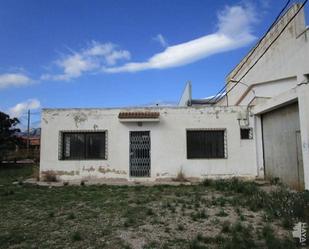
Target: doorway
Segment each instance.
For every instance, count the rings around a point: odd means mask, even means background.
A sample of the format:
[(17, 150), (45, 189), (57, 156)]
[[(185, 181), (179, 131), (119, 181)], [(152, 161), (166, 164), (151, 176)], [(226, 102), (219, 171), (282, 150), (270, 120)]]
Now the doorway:
[(150, 177), (150, 165), (151, 161), (150, 154), (150, 149), (151, 145), (150, 140), (150, 131), (131, 131), (130, 134), (130, 176), (133, 177)]

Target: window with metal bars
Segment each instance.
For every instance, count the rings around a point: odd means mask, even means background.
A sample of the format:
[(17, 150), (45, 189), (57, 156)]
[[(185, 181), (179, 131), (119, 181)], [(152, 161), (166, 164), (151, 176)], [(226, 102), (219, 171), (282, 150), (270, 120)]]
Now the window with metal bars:
[(253, 133), (252, 128), (241, 128), (240, 131), (240, 135), (241, 139), (253, 139)]
[(187, 159), (205, 159), (226, 158), (225, 139), (225, 130), (187, 130)]
[(61, 151), (62, 149), (61, 158), (63, 160), (74, 160), (97, 159), (106, 159), (106, 132), (62, 132), (62, 146)]

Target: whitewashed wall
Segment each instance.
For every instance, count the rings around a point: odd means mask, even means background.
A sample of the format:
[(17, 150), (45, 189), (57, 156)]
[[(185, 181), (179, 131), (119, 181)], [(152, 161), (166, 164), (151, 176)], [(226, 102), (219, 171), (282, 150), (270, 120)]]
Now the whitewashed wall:
[[(309, 29), (305, 22), (304, 9), (300, 10), (296, 17), (289, 23), (287, 27), (282, 33), (277, 40), (274, 40), (300, 8), (300, 3), (292, 6), (289, 10), (271, 30), (256, 48), (254, 53), (249, 53), (230, 73), (227, 77), (227, 91), (233, 87), (233, 90), (229, 92), (228, 97), (222, 100), (218, 105), (226, 105), (228, 100), (229, 105), (233, 105), (246, 106), (253, 103), (254, 107), (251, 111), (255, 114), (256, 156), (259, 176), (263, 176), (264, 165), (263, 138), (261, 126), (261, 114), (262, 114), (289, 104), (294, 101), (298, 101), (299, 105), (299, 112), (302, 148), (305, 188), (309, 190), (309, 127), (308, 123), (309, 79)], [(234, 87), (235, 83), (229, 80), (241, 80), (241, 83)], [(270, 44), (272, 44), (265, 54), (263, 54)], [(262, 56), (260, 60), (255, 64), (260, 56)], [(256, 102), (252, 101), (257, 96)]]
[[(225, 177), (236, 176), (253, 177), (257, 176), (255, 140), (240, 140), (240, 128), (238, 122), (239, 113), (244, 113), (247, 109), (240, 107), (200, 107), (154, 108), (132, 109), (135, 111), (143, 111), (148, 110), (160, 112), (160, 123), (144, 123), (141, 127), (134, 123), (120, 123), (117, 114), (121, 111), (133, 111), (129, 109), (44, 109), (42, 114), (41, 157), (40, 169), (41, 173), (51, 170), (57, 173), (60, 179), (67, 180), (74, 179), (103, 178), (122, 178), (130, 180), (129, 173), (129, 131), (149, 130), (151, 138), (151, 175), (150, 180), (175, 177), (181, 169), (187, 177), (203, 178), (208, 177)], [(94, 130), (94, 127), (98, 130), (107, 130), (107, 160), (79, 160), (74, 161), (58, 160), (59, 140), (60, 131), (73, 130), (79, 131), (86, 130)], [(192, 128), (223, 128), (227, 130), (227, 159), (186, 159), (186, 129)]]
[[(242, 79), (243, 84), (238, 84), (228, 95), (228, 99), (229, 105), (247, 105), (254, 96), (252, 91), (241, 101), (239, 101), (248, 88), (248, 86), (255, 85), (253, 88), (256, 97), (271, 97), (276, 96), (296, 86), (299, 82), (299, 78), (306, 74), (309, 74), (309, 30), (305, 23), (304, 10), (300, 11), (270, 48), (244, 78), (241, 78), (256, 61), (279, 34), (283, 28), (298, 10), (300, 5), (294, 5), (285, 16), (283, 16), (262, 41), (255, 51), (250, 57), (250, 59), (246, 61), (248, 54), (227, 77), (227, 84), (231, 79), (236, 80)], [(236, 84), (231, 81), (227, 87), (227, 91)], [(243, 62), (246, 62), (241, 69), (240, 68)], [(221, 102), (225, 104), (226, 100)]]

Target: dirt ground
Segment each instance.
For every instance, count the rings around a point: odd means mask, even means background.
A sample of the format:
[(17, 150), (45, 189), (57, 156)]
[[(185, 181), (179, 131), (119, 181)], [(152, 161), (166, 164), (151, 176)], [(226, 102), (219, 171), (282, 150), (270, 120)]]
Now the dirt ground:
[[(308, 222), (309, 200), (308, 192), (300, 193), (292, 192), (281, 185), (262, 187), (253, 182), (244, 182), (236, 179), (211, 181), (207, 180), (202, 183), (193, 185), (181, 184), (177, 186), (165, 185), (145, 186), (141, 185), (131, 186), (117, 186), (105, 185), (48, 187), (22, 183), (22, 180), (32, 175), (32, 168), (18, 168), (16, 169), (0, 169), (0, 248), (158, 248), (290, 248), (296, 248), (297, 244), (292, 237), (293, 224), (298, 221)], [(11, 184), (16, 181), (20, 184)]]

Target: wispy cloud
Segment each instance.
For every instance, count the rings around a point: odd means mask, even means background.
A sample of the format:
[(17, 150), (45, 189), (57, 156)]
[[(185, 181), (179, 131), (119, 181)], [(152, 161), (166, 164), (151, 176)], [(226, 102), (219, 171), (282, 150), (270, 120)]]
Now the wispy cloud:
[(0, 88), (4, 88), (14, 86), (22, 86), (31, 84), (33, 81), (31, 78), (26, 75), (22, 73), (6, 73), (4, 74), (0, 74)]
[(165, 48), (168, 47), (168, 43), (167, 41), (162, 34), (157, 34), (153, 39), (153, 40), (158, 42), (161, 46)]
[(101, 43), (94, 41), (87, 48), (77, 52), (73, 52), (69, 55), (67, 55), (60, 59), (55, 62), (56, 66), (63, 72), (59, 74), (45, 74), (41, 76), (41, 80), (70, 80), (74, 78), (80, 77), (83, 73), (90, 72), (97, 70), (103, 66), (111, 66), (115, 65), (118, 61), (130, 59), (130, 52), (126, 50), (122, 50), (116, 45), (112, 43)]
[(16, 117), (18, 118), (28, 110), (32, 110), (39, 109), (41, 106), (40, 101), (36, 99), (29, 99), (25, 101), (17, 104), (9, 109), (9, 113), (11, 117)]
[[(68, 81), (80, 77), (86, 73), (96, 73), (101, 72), (108, 73), (135, 72), (152, 69), (163, 69), (177, 67), (195, 62), (211, 55), (239, 48), (247, 45), (256, 39), (252, 32), (253, 25), (256, 21), (256, 12), (254, 8), (248, 4), (244, 5), (227, 6), (217, 14), (218, 21), (217, 22), (216, 32), (201, 37), (187, 42), (174, 45), (169, 45), (163, 35), (159, 34), (152, 39), (158, 42), (165, 49), (162, 52), (155, 54), (145, 61), (137, 62), (130, 62), (131, 56), (130, 52), (121, 48), (117, 45), (113, 43), (103, 43), (95, 41), (90, 42), (86, 47), (77, 51), (70, 50), (70, 53), (62, 56), (52, 64), (50, 73), (42, 74), (37, 81), (27, 76), (25, 72), (0, 74), (0, 89), (5, 87), (29, 85), (34, 82), (47, 80), (60, 81)], [(259, 0), (266, 3), (268, 0)]]
[(111, 67), (103, 67), (102, 71), (109, 73), (130, 72), (134, 72), (152, 69), (162, 69), (181, 66), (200, 60), (214, 54), (232, 50), (247, 45), (257, 38), (252, 33), (252, 26), (256, 20), (256, 16), (254, 10), (251, 6), (244, 6), (238, 5), (236, 6), (226, 6), (223, 11), (220, 11), (217, 16), (218, 20), (217, 30), (216, 32), (191, 41), (168, 47), (162, 52), (154, 55), (145, 62), (133, 62), (127, 63), (121, 66)]

